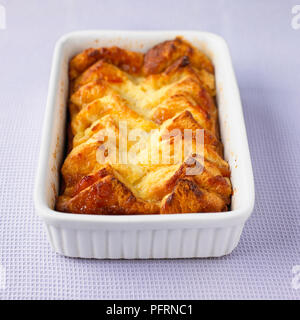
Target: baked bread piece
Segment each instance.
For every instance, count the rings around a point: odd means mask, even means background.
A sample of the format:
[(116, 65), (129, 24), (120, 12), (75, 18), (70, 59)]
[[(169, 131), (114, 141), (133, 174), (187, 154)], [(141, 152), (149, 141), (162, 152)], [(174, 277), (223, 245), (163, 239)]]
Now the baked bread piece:
[[(226, 211), (230, 203), (232, 191), (230, 180), (230, 170), (228, 164), (223, 158), (223, 152), (219, 134), (217, 110), (214, 97), (216, 93), (215, 89), (214, 68), (209, 58), (182, 38), (178, 37), (173, 40), (163, 42), (153, 47), (145, 54), (125, 50), (117, 47), (93, 49), (88, 49), (72, 58), (69, 67), (70, 90), (69, 111), (70, 115), (68, 153), (61, 170), (63, 180), (61, 193), (56, 204), (56, 209), (65, 212), (92, 214), (154, 214), (177, 213), (214, 212)], [(124, 140), (124, 131), (121, 127), (126, 120), (127, 131), (142, 132), (137, 139)], [(197, 141), (196, 133), (199, 128), (205, 140), (201, 142), (202, 154), (195, 153)], [(190, 129), (192, 133), (188, 141), (190, 147), (187, 152), (180, 152), (187, 142), (183, 138), (185, 129)], [(102, 132), (109, 132), (115, 135), (114, 145)], [(135, 151), (130, 161), (124, 161), (123, 156), (132, 150)], [(161, 161), (167, 149), (171, 156), (168, 163)], [(114, 157), (107, 156), (107, 150), (115, 150)], [(104, 155), (99, 162), (99, 154)], [(177, 148), (179, 142), (182, 147)]]

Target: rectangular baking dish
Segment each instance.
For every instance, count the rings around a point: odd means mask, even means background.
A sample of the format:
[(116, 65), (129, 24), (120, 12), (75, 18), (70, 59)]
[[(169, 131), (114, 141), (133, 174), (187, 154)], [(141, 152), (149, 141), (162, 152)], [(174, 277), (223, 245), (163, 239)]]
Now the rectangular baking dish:
[[(115, 259), (181, 258), (204, 257), (216, 257), (229, 254), (238, 244), (245, 222), (252, 212), (254, 204), (254, 185), (251, 162), (239, 92), (234, 73), (228, 48), (224, 40), (219, 36), (205, 32), (183, 31), (140, 31), (97, 31), (73, 32), (63, 36), (57, 43), (54, 52), (43, 132), (34, 195), (36, 212), (45, 223), (49, 240), (55, 251), (66, 256), (86, 258)], [(181, 35), (208, 55), (214, 63), (216, 76), (217, 98), (221, 136), (224, 145), (225, 159), (229, 162), (234, 193), (232, 199), (231, 211), (219, 213), (178, 214), (164, 215), (118, 216), (71, 214), (56, 212), (54, 208), (59, 189), (59, 173), (64, 154), (68, 85), (68, 63), (70, 58), (86, 48), (116, 45), (129, 50), (145, 51), (154, 45), (165, 40), (172, 39), (177, 35)]]

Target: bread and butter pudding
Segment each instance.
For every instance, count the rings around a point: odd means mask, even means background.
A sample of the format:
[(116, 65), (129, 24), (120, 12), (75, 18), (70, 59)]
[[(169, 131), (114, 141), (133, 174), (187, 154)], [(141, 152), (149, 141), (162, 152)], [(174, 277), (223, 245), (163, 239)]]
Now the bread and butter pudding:
[[(72, 58), (69, 65), (69, 77), (70, 81), (68, 143), (67, 155), (62, 167), (62, 190), (56, 204), (56, 209), (64, 212), (90, 214), (116, 214), (114, 215), (218, 212), (228, 210), (232, 193), (229, 164), (223, 159), (223, 149), (219, 134), (217, 109), (214, 98), (216, 94), (213, 65), (207, 56), (184, 39), (178, 38), (158, 44), (145, 53), (128, 51), (117, 47), (88, 49)], [(197, 131), (202, 134), (200, 153), (197, 153)], [(162, 161), (166, 150), (170, 153), (169, 161)], [(189, 129), (192, 133), (186, 141), (185, 134)]]

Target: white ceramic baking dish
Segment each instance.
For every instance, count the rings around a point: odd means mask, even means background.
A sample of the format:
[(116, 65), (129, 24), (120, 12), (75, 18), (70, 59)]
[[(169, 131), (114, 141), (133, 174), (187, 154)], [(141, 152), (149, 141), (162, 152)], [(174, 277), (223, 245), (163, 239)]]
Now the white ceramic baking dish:
[[(112, 31), (100, 31), (82, 31), (70, 33), (62, 37), (56, 44), (52, 66), (49, 89), (35, 189), (35, 205), (37, 213), (45, 223), (49, 240), (56, 252), (67, 256), (87, 258), (100, 258), (126, 259), (216, 257), (228, 254), (237, 246), (245, 222), (252, 212), (254, 204), (254, 184), (250, 157), (240, 97), (227, 45), (221, 37), (210, 33), (189, 31), (156, 31), (152, 32)], [(180, 34), (206, 53), (214, 63), (216, 75), (217, 97), (221, 135), (225, 150), (225, 159), (229, 162), (234, 193), (232, 199), (231, 211), (220, 213), (177, 214), (165, 215), (117, 216), (70, 214), (58, 212), (53, 209), (59, 188), (59, 172), (63, 157), (63, 151), (65, 146), (66, 106), (68, 91), (68, 62), (71, 57), (86, 48), (116, 45), (127, 49), (144, 51), (162, 41), (173, 38)]]

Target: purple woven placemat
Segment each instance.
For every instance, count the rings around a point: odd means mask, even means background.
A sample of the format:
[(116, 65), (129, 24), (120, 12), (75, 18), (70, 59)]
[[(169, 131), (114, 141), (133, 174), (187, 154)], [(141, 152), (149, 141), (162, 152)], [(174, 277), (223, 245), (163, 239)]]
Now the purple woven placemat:
[[(27, 1), (0, 1), (6, 11), (6, 29), (0, 31), (0, 259), (0, 299), (152, 299), (217, 299), (240, 298), (273, 299), (277, 298), (300, 299), (300, 289), (292, 271), (293, 266), (300, 265), (299, 247), (300, 219), (300, 86), (300, 30), (293, 29), (291, 25), (293, 1), (207, 1), (205, 5), (199, 1), (115, 1)], [(256, 184), (256, 205), (252, 216), (246, 225), (239, 245), (231, 255), (217, 259), (210, 259), (139, 261), (104, 261), (71, 259), (55, 254), (47, 242), (42, 223), (35, 215), (33, 203), (33, 188), (54, 43), (61, 34), (78, 29), (177, 29), (204, 30), (218, 33), (228, 41), (241, 92)]]

